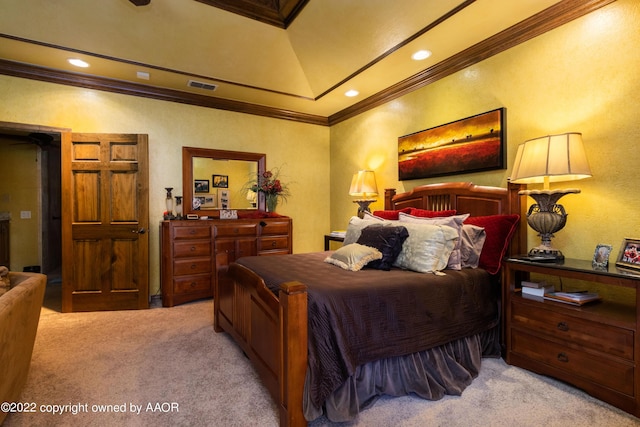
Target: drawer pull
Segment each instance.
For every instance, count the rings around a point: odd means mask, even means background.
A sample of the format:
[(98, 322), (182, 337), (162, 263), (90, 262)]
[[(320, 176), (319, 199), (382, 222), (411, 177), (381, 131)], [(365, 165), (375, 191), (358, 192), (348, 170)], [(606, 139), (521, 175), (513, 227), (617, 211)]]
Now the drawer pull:
[(569, 327), (567, 323), (563, 322), (559, 322), (557, 325), (557, 328), (560, 330), (565, 332), (569, 330)]
[(192, 288), (196, 287), (197, 285), (197, 283), (195, 282), (191, 282), (190, 285)]
[(190, 248), (190, 252), (191, 250), (192, 252), (196, 250), (196, 248), (197, 247), (193, 246)]
[(192, 269), (196, 269), (197, 267), (197, 265), (196, 264), (192, 264), (190, 268)]
[(189, 232), (191, 235), (195, 234), (196, 232), (196, 230), (194, 229), (190, 229)]
[(565, 363), (569, 362), (569, 359), (566, 353), (562, 352), (559, 352), (557, 356), (558, 361)]
[(274, 247), (275, 248), (277, 244), (274, 240), (272, 243), (272, 247)]

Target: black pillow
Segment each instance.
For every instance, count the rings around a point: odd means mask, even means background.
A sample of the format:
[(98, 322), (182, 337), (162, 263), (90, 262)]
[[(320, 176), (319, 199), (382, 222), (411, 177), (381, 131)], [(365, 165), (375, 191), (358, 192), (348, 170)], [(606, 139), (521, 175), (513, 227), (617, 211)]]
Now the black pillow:
[(408, 230), (403, 226), (394, 226), (370, 225), (361, 230), (361, 234), (357, 241), (360, 244), (378, 249), (382, 254), (382, 259), (369, 262), (365, 267), (389, 271), (402, 249), (403, 244), (409, 235)]

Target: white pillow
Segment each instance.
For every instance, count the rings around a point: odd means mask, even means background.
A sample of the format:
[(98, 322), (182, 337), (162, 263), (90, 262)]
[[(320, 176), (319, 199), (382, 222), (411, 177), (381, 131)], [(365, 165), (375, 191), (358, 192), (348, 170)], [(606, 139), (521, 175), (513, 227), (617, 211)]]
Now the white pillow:
[[(469, 216), (469, 214), (456, 215), (447, 217), (436, 217), (434, 218), (418, 217), (403, 213), (399, 213), (399, 221), (404, 224), (408, 222), (415, 223), (419, 223), (437, 225), (445, 225), (454, 228), (459, 237), (464, 222)], [(460, 239), (458, 239), (449, 259), (447, 267), (454, 270), (462, 270), (462, 265), (461, 246)]]
[(440, 271), (446, 268), (447, 264), (458, 238), (458, 233), (454, 228), (444, 225), (437, 225), (422, 223), (412, 223), (408, 222), (402, 225), (408, 229), (409, 237), (404, 241), (402, 250), (396, 260), (394, 266), (419, 272), (427, 273)]
[(362, 229), (370, 225), (382, 225), (386, 226), (392, 224), (380, 219), (362, 219), (354, 215), (350, 220), (346, 231), (344, 240), (343, 245), (353, 244), (357, 242), (360, 236)]
[(382, 259), (382, 254), (378, 249), (355, 243), (343, 246), (334, 252), (323, 261), (340, 267), (346, 270), (354, 271), (358, 271), (371, 261)]

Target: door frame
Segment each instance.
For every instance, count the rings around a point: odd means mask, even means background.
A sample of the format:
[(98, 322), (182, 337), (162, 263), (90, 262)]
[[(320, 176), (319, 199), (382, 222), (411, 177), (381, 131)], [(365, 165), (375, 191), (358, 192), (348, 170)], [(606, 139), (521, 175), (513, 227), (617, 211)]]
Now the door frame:
[[(43, 269), (43, 273), (50, 273), (45, 270), (50, 267), (47, 262), (44, 252), (45, 248), (49, 247), (48, 237), (49, 224), (46, 222), (49, 220), (48, 209), (44, 205), (45, 195), (43, 190), (38, 199), (38, 205), (40, 222), (38, 224), (38, 234), (39, 238), (38, 245), (38, 260)], [(39, 132), (53, 134), (57, 134), (60, 141), (63, 132), (71, 132), (70, 128), (55, 127), (32, 124), (0, 121), (0, 130), (21, 136), (25, 136), (34, 132)], [(44, 178), (43, 174), (44, 172), (41, 166), (39, 169), (41, 189)], [(42, 166), (43, 151), (39, 150), (37, 156), (39, 162)], [(60, 240), (60, 250), (62, 253), (62, 243)], [(61, 175), (59, 185), (63, 182)], [(59, 150), (62, 151), (62, 146)]]

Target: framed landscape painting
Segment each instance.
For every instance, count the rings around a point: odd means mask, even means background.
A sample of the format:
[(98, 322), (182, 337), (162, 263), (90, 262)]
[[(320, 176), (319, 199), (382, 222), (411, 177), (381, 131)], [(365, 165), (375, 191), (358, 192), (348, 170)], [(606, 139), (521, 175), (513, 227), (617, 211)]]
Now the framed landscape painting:
[(418, 132), (404, 136), (398, 138), (398, 166), (399, 180), (408, 180), (499, 169), (506, 169), (505, 112), (505, 108), (498, 109)]

